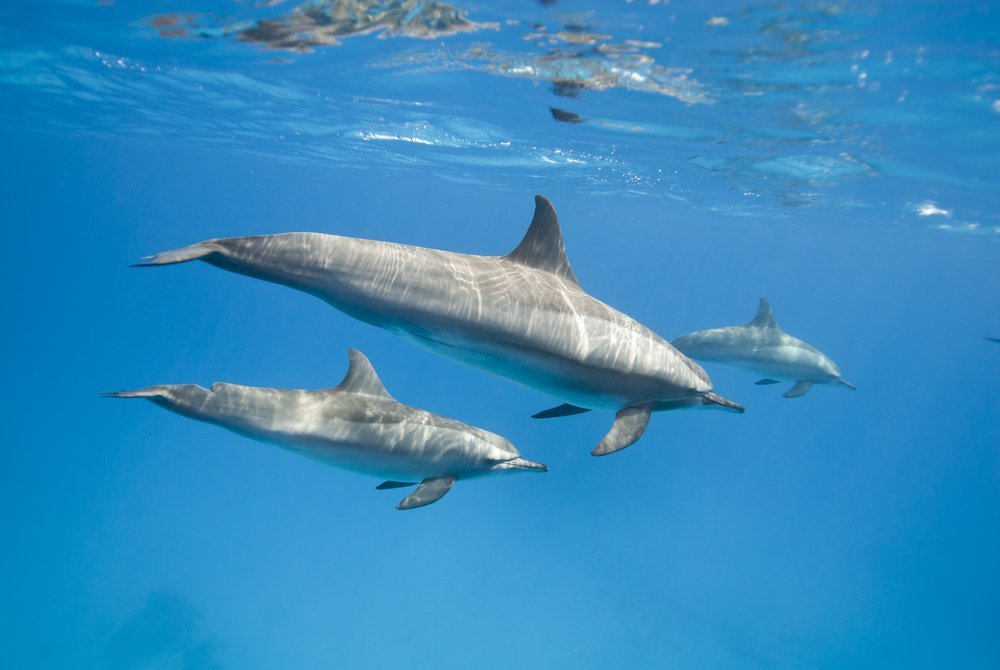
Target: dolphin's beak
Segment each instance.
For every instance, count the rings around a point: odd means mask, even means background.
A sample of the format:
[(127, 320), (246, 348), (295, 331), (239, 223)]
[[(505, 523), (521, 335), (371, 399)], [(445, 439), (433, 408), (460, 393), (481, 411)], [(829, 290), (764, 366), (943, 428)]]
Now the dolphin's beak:
[(547, 472), (548, 468), (546, 465), (521, 458), (515, 458), (500, 464), (503, 469), (511, 468), (512, 469), (525, 469), (543, 472)]
[(741, 404), (727, 399), (713, 392), (707, 392), (702, 398), (702, 403), (705, 405), (715, 405), (741, 413), (745, 412), (745, 407)]
[(837, 377), (836, 382), (852, 390), (857, 390), (857, 387), (843, 379), (844, 378), (838, 378)]

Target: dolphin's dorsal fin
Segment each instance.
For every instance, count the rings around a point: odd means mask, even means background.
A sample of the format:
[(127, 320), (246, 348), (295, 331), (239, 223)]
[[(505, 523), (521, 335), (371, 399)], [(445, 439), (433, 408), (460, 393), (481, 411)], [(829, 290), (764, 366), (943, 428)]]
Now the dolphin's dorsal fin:
[(367, 357), (361, 352), (355, 349), (349, 349), (349, 369), (344, 379), (334, 390), (344, 391), (384, 398), (393, 399), (385, 388)]
[(756, 327), (767, 328), (780, 329), (775, 319), (771, 308), (766, 299), (761, 298), (758, 311), (753, 320), (747, 325)]
[(566, 253), (565, 246), (557, 213), (551, 203), (543, 195), (535, 195), (535, 212), (529, 228), (523, 239), (514, 251), (504, 257), (508, 260), (555, 274), (578, 287), (579, 283), (570, 265)]

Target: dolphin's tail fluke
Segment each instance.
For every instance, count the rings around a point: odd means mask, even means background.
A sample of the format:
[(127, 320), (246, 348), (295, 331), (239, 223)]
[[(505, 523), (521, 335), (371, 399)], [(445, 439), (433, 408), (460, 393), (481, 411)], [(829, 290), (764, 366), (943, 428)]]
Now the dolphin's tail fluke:
[(146, 267), (181, 263), (199, 259), (216, 252), (221, 251), (213, 241), (206, 241), (182, 248), (166, 251), (142, 258), (140, 262), (133, 265), (133, 267)]
[(722, 408), (741, 413), (745, 413), (745, 407), (741, 404), (727, 399), (713, 392), (707, 392), (702, 398), (703, 405), (718, 406)]

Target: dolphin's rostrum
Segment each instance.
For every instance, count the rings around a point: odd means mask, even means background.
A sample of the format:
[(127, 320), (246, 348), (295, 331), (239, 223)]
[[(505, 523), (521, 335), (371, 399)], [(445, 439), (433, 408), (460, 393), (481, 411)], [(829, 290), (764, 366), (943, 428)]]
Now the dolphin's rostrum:
[(210, 389), (195, 385), (163, 385), (106, 394), (117, 398), (146, 398), (176, 413), (221, 426), (253, 439), (276, 444), (318, 460), (348, 469), (388, 478), (378, 489), (420, 485), (397, 505), (397, 509), (410, 509), (430, 504), (444, 496), (456, 481), (493, 473), (548, 470), (544, 465), (523, 459), (517, 449), (502, 436), (398, 402), (388, 394), (367, 358), (357, 350), (349, 350), (350, 368), (340, 385), (324, 390), (274, 389), (215, 382)]
[(535, 196), (535, 214), (526, 235), (514, 251), (504, 256), (480, 256), (318, 233), (298, 233), (215, 239), (148, 257), (139, 265), (156, 266), (199, 259), (221, 268), (309, 292), (350, 315), (400, 335), (451, 358), (561, 398), (580, 409), (603, 408), (619, 411), (613, 428), (592, 453), (600, 456), (627, 447), (641, 436), (653, 411), (692, 406), (718, 406), (742, 411), (742, 407), (716, 395), (704, 370), (646, 327), (584, 292), (570, 266), (555, 209), (545, 197)]
[(745, 326), (731, 326), (694, 332), (675, 339), (672, 343), (678, 350), (700, 361), (719, 362), (748, 370), (765, 376), (756, 384), (761, 385), (775, 384), (780, 380), (795, 381), (794, 386), (785, 393), (784, 397), (799, 397), (807, 393), (814, 384), (838, 384), (854, 390), (855, 386), (844, 380), (836, 364), (813, 346), (784, 332), (778, 325), (767, 301), (761, 297), (758, 311), (753, 320)]

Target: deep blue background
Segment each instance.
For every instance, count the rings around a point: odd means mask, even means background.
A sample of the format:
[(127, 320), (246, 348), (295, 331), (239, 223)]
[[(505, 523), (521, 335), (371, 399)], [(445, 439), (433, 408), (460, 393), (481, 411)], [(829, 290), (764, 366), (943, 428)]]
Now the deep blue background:
[[(6, 438), (0, 448), (0, 663), (6, 667), (455, 667), (947, 667), (992, 668), (1000, 664), (1000, 393), (1000, 347), (982, 336), (1000, 336), (997, 182), (996, 54), (985, 49), (991, 7), (971, 3), (940, 21), (892, 18), (898, 6), (824, 15), (812, 6), (758, 10), (822, 24), (809, 36), (851, 32), (824, 50), (835, 77), (787, 55), (745, 66), (740, 33), (696, 49), (706, 17), (719, 13), (753, 23), (756, 10), (680, 8), (663, 30), (677, 39), (671, 54), (720, 99), (708, 107), (626, 90), (587, 92), (576, 100), (555, 98), (545, 84), (463, 71), (314, 80), (345, 104), (334, 116), (363, 129), (371, 119), (350, 117), (352, 85), (434, 103), (426, 122), (452, 128), (441, 137), (476, 137), (457, 116), (484, 120), (514, 143), (441, 151), (389, 143), (352, 162), (353, 140), (343, 130), (309, 139), (307, 158), (279, 148), (269, 133), (287, 115), (279, 111), (201, 109), (189, 82), (243, 71), (293, 91), (338, 62), (345, 73), (388, 52), (451, 44), (360, 36), (277, 69), (266, 54), (230, 41), (159, 41), (143, 32), (132, 9), (63, 3), (5, 14), (1, 203), (7, 252), (3, 272)], [(560, 212), (571, 262), (585, 289), (665, 335), (750, 321), (760, 296), (768, 297), (783, 328), (828, 352), (859, 391), (824, 386), (795, 401), (738, 370), (709, 367), (718, 391), (748, 406), (746, 415), (694, 411), (656, 414), (644, 439), (620, 454), (595, 460), (588, 452), (611, 424), (609, 412), (535, 423), (529, 414), (560, 402), (430, 354), (335, 311), (314, 298), (198, 264), (152, 269), (128, 268), (141, 256), (216, 236), (312, 230), (486, 254), (507, 253), (527, 228), (536, 191), (548, 195)], [(377, 481), (312, 462), (146, 405), (101, 399), (97, 392), (160, 383), (213, 383), (319, 388), (341, 381), (348, 346), (363, 349), (397, 399), (498, 432), (551, 472), (462, 482), (437, 505), (405, 514), (393, 510), (399, 492), (372, 491)], [(894, 64), (924, 48), (928, 71), (885, 74), (914, 106), (901, 108), (896, 95), (861, 100), (850, 66), (867, 43), (892, 43), (886, 24), (900, 30)], [(90, 84), (67, 75), (74, 67), (98, 77), (107, 67), (62, 46), (108, 49), (107, 43), (167, 72), (143, 94), (114, 93), (116, 70)], [(554, 122), (545, 106), (570, 106), (587, 115), (712, 129), (729, 105), (744, 115), (716, 136), (620, 132)], [(792, 87), (733, 102), (724, 72), (746, 66), (761, 79), (817, 78), (822, 90)], [(795, 176), (760, 163), (790, 156), (832, 159), (872, 166), (861, 173)], [(551, 10), (524, 2), (502, 10), (555, 21), (559, 11), (583, 11), (568, 1)], [(842, 120), (801, 129), (789, 120), (810, 104)], [(562, 147), (585, 165), (550, 168), (539, 157)], [(252, 128), (228, 145), (211, 140), (213, 126)], [(23, 78), (32, 72), (64, 79), (59, 95)], [(187, 99), (191, 107), (173, 124), (150, 119)], [(504, 29), (459, 40), (521, 43)], [(600, 5), (587, 18), (607, 30), (617, 24)], [(952, 213), (921, 218), (925, 202)], [(100, 99), (77, 104), (70, 99), (83, 90)], [(781, 129), (807, 137), (776, 141)], [(213, 49), (232, 61), (206, 60)]]

